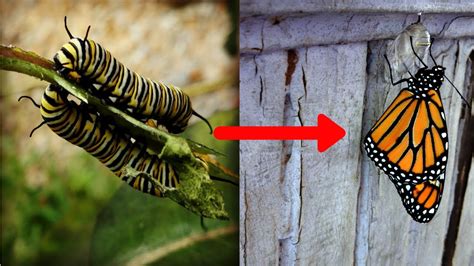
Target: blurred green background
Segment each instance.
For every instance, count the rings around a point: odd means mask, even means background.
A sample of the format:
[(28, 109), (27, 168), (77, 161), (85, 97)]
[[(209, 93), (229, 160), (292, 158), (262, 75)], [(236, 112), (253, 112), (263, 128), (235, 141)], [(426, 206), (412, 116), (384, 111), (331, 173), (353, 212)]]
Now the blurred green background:
[[(138, 265), (142, 264), (161, 265), (238, 265), (238, 188), (225, 183), (216, 184), (222, 189), (231, 221), (204, 220), (207, 231), (202, 228), (200, 218), (170, 200), (156, 198), (137, 192), (125, 185), (93, 157), (57, 136), (46, 125), (36, 131), (32, 138), (27, 137), (31, 130), (42, 121), (39, 111), (29, 102), (16, 102), (19, 96), (28, 95), (39, 101), (46, 84), (36, 79), (15, 73), (0, 71), (1, 153), (1, 225), (2, 265)], [(68, 27), (74, 35), (83, 36), (88, 25), (92, 27), (89, 36), (104, 46), (128, 67), (148, 77), (186, 88), (193, 84), (188, 93), (192, 96), (193, 108), (210, 120), (213, 126), (238, 124), (238, 60), (235, 56), (237, 46), (236, 30), (238, 2), (152, 1), (21, 1), (0, 0), (1, 44), (17, 46), (49, 58), (68, 40), (63, 24), (63, 16), (68, 15)], [(184, 136), (227, 154), (218, 160), (237, 173), (238, 169), (238, 142), (215, 141), (203, 123), (199, 122), (185, 131)], [(203, 86), (210, 83), (220, 86)], [(194, 117), (191, 123), (200, 121)]]

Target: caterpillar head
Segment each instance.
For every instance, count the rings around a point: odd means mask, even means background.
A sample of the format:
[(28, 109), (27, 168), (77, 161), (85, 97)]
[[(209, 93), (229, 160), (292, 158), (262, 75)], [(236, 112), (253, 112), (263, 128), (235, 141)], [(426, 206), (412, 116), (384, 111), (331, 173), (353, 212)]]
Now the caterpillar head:
[(84, 48), (88, 35), (90, 29), (90, 25), (88, 26), (86, 34), (83, 40), (72, 35), (67, 26), (67, 18), (65, 15), (64, 20), (64, 25), (67, 33), (70, 38), (70, 41), (61, 47), (61, 48), (55, 55), (53, 59), (55, 64), (55, 68), (61, 75), (65, 76), (69, 76), (75, 79), (80, 79), (81, 75), (77, 72), (83, 67), (83, 56), (80, 51)]
[(69, 76), (75, 79), (80, 79), (80, 74), (76, 70), (78, 66), (78, 56), (75, 47), (78, 47), (75, 45), (83, 42), (81, 39), (73, 38), (60, 49), (55, 55), (53, 59), (54, 61), (55, 69), (63, 76)]
[(68, 102), (67, 95), (68, 97), (68, 92), (61, 87), (61, 86), (53, 84), (51, 84), (46, 88), (45, 92), (44, 97), (46, 96), (52, 99), (57, 103), (61, 103), (62, 104), (66, 102)]

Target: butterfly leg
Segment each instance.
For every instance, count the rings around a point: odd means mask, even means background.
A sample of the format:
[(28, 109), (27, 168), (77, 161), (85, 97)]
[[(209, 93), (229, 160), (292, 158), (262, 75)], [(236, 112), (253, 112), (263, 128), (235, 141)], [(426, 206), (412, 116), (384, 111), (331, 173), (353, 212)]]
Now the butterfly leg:
[(389, 61), (386, 54), (384, 54), (384, 58), (385, 58), (389, 67), (389, 70), (391, 82), (393, 86), (394, 86), (403, 82), (407, 82), (409, 80), (405, 79), (400, 79), (399, 81), (395, 82), (393, 80), (392, 69)]

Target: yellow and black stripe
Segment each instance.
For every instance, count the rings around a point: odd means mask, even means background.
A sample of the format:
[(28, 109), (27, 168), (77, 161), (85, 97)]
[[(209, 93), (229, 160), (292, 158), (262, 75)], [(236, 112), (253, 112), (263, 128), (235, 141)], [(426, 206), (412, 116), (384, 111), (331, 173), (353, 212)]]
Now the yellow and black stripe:
[(213, 131), (208, 121), (193, 110), (189, 96), (177, 87), (152, 80), (141, 76), (127, 68), (100, 45), (92, 40), (87, 40), (87, 33), (83, 40), (72, 36), (67, 27), (65, 17), (65, 24), (66, 30), (71, 39), (54, 56), (55, 67), (62, 75), (69, 75), (78, 79), (94, 88), (93, 93), (140, 120), (155, 119), (157, 123), (166, 127), (170, 133), (179, 133), (184, 131), (190, 118), (193, 114), (204, 120)]
[(86, 109), (67, 99), (67, 92), (59, 86), (55, 85), (49, 85), (46, 89), (43, 95), (40, 108), (42, 117), (47, 125), (57, 134), (71, 143), (80, 147), (98, 159), (113, 172), (124, 181), (134, 188), (143, 192), (158, 196), (161, 196), (159, 191), (148, 178), (143, 175), (135, 176), (131, 176), (124, 172), (127, 165), (138, 171), (148, 173), (152, 179), (166, 187), (173, 188), (179, 186), (179, 177), (170, 164), (158, 158), (158, 156), (148, 152), (145, 146), (140, 144), (136, 141), (132, 142), (130, 138), (116, 130), (115, 130), (95, 113), (91, 112)]

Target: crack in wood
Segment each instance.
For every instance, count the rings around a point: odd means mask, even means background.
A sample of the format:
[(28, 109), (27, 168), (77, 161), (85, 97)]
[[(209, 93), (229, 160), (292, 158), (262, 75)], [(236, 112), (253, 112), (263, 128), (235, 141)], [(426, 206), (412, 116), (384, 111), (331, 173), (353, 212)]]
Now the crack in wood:
[[(281, 167), (280, 183), (283, 183), (285, 178), (287, 164), (291, 157), (291, 151), (293, 147), (293, 141), (291, 140), (284, 140), (282, 144), (282, 152), (281, 154), (283, 155)], [(291, 93), (286, 93), (284, 102), (283, 117), (283, 125), (288, 126), (286, 125), (291, 125), (293, 124), (292, 119), (292, 106)]]
[(244, 243), (242, 243), (242, 249), (244, 261), (244, 265), (247, 265), (247, 252), (246, 248), (247, 244), (247, 235), (248, 231), (247, 228), (248, 212), (248, 202), (247, 193), (248, 191), (246, 185), (246, 172), (244, 172), (244, 179), (243, 181), (244, 185), (243, 189), (244, 193), (244, 203), (245, 207), (244, 216)]
[[(302, 220), (303, 200), (302, 194), (303, 184), (303, 156), (301, 152), (300, 155), (300, 183), (299, 192), (300, 202), (298, 218), (298, 232), (297, 241), (292, 244), (296, 245), (299, 243), (301, 235), (302, 230), (302, 226), (301, 224)], [(300, 146), (302, 146), (302, 142), (304, 141), (300, 141)]]
[[(281, 176), (284, 180), (280, 180), (281, 185), (286, 186), (281, 188), (287, 194), (288, 204), (285, 208), (289, 211), (288, 216), (285, 215), (285, 220), (288, 219), (288, 223), (284, 224), (285, 230), (279, 239), (278, 257), (280, 265), (293, 265), (297, 260), (297, 250), (301, 235), (302, 211), (302, 205), (303, 198), (302, 191), (303, 181), (301, 145), (302, 141), (293, 140), (291, 141), (283, 141), (281, 154), (285, 156), (282, 162)], [(283, 115), (283, 124), (291, 126), (303, 125), (301, 99), (306, 96), (306, 90), (304, 93), (300, 83), (290, 87), (292, 84), (291, 80), (297, 68), (298, 60), (298, 56), (297, 51), (293, 50), (288, 51), (288, 66), (286, 72), (286, 89), (288, 90), (285, 96)], [(298, 81), (300, 82), (306, 78), (301, 77)]]
[(439, 37), (444, 37), (441, 35), (448, 30), (453, 22), (458, 19), (461, 18), (470, 18), (470, 16), (458, 16), (449, 21), (444, 23), (443, 26), (443, 28), (436, 34), (438, 38)]
[(303, 84), (304, 94), (305, 100), (307, 96), (307, 83), (305, 71), (303, 65), (302, 67), (302, 78)]
[(454, 61), (455, 60), (453, 64), (453, 72), (452, 74), (453, 80), (454, 82), (455, 72), (456, 74), (456, 69), (459, 67), (458, 64), (460, 48), (460, 46), (459, 42), (456, 42), (457, 45), (454, 57)]
[(257, 76), (258, 72), (258, 65), (256, 61), (256, 56), (255, 54), (252, 58), (255, 68), (254, 69), (254, 75)]
[(295, 70), (297, 62), (298, 62), (298, 56), (295, 50), (291, 49), (292, 50), (288, 50), (287, 63), (287, 69), (285, 75), (285, 86), (286, 86), (290, 85), (292, 78), (292, 76)]

